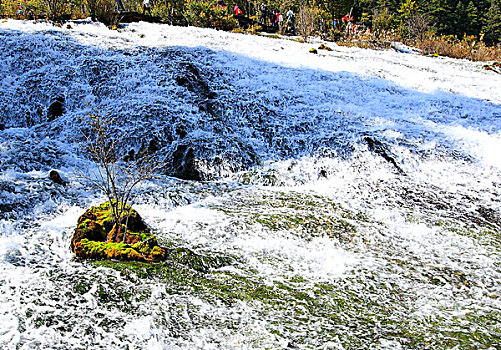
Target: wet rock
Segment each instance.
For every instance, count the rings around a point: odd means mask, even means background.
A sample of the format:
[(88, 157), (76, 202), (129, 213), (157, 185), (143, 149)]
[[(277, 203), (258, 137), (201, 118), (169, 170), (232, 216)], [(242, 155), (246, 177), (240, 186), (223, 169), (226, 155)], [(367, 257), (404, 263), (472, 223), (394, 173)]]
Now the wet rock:
[(397, 163), (387, 146), (386, 147), (383, 143), (368, 136), (363, 138), (366, 143), (367, 143), (369, 151), (370, 151), (380, 156), (393, 166), (400, 174), (404, 174), (404, 172)]
[(63, 115), (65, 110), (64, 105), (65, 101), (63, 97), (57, 97), (51, 104), (48, 109), (47, 117), (49, 122), (54, 120), (59, 117)]
[(323, 44), (321, 44), (318, 49), (322, 50), (331, 51), (333, 50), (330, 48), (331, 47), (326, 46)]
[(478, 206), (477, 212), (480, 216), (482, 218), (487, 222), (494, 225), (498, 227), (501, 227), (501, 217), (497, 212), (497, 211), (491, 208), (487, 208), (482, 206)]
[(49, 173), (49, 176), (50, 180), (57, 184), (61, 185), (66, 186), (67, 182), (62, 179), (59, 173), (55, 170), (51, 170)]
[(258, 164), (258, 157), (254, 150), (250, 146), (235, 138), (226, 138), (216, 134), (195, 137), (193, 138), (188, 137), (172, 145), (173, 149), (167, 159), (167, 167), (166, 172), (172, 176), (187, 180), (206, 181), (227, 176), (228, 174), (247, 169), (250, 167)]
[(181, 247), (169, 249), (168, 256), (169, 254), (169, 259), (177, 263), (182, 264), (196, 271), (201, 272), (207, 272), (212, 269), (215, 269), (230, 265), (233, 261), (231, 258), (222, 256), (210, 255), (211, 256), (198, 254), (190, 249)]
[(187, 180), (202, 180), (202, 177), (200, 173), (199, 169), (197, 169), (197, 162), (195, 159), (193, 148), (189, 147), (186, 145), (178, 145), (176, 149), (173, 154), (172, 164), (173, 170), (172, 175), (179, 178)]
[(134, 161), (135, 157), (135, 151), (136, 150), (132, 149), (130, 150), (129, 150), (128, 154), (124, 157), (124, 161), (127, 162), (129, 162)]
[(196, 66), (190, 63), (187, 63), (180, 67), (180, 69), (183, 74), (178, 76), (175, 78), (178, 85), (185, 87), (190, 91), (195, 93), (201, 97), (201, 99), (214, 99), (217, 95), (212, 91), (206, 78), (200, 71)]
[(112, 214), (112, 208), (109, 201), (99, 206), (88, 209), (79, 219), (70, 246), (76, 257), (88, 259), (105, 259), (128, 260), (151, 262), (162, 261), (166, 259), (167, 255), (167, 251), (158, 245), (156, 238), (151, 233), (149, 229), (137, 212), (129, 206), (126, 206), (126, 212), (121, 216), (119, 224), (116, 224)]
[(148, 153), (152, 154), (156, 152), (161, 149), (161, 148), (157, 139), (151, 139), (148, 145)]

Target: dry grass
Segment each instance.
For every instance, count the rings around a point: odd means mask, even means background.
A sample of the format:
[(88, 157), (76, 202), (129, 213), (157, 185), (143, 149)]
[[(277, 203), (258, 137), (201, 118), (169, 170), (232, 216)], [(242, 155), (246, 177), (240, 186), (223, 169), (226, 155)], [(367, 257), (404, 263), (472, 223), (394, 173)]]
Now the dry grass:
[(424, 55), (446, 56), (451, 58), (464, 59), (475, 61), (497, 61), (501, 60), (501, 45), (494, 47), (487, 47), (484, 42), (474, 36), (465, 36), (460, 39), (455, 36), (443, 36), (429, 35), (421, 40), (411, 40), (402, 38), (396, 33), (391, 31), (379, 33), (378, 35), (368, 31), (364, 31), (345, 36), (337, 42), (338, 45), (379, 50), (384, 49), (391, 49), (391, 42), (402, 42), (406, 44), (420, 49)]
[(363, 48), (367, 49), (382, 50), (386, 50), (390, 49), (392, 42), (396, 41), (400, 41), (400, 37), (397, 36), (393, 31), (383, 32), (378, 33), (377, 35), (367, 30), (368, 31), (361, 31), (353, 33), (349, 35), (345, 35), (343, 39), (336, 43), (340, 46), (345, 46)]
[(262, 27), (259, 25), (253, 25), (244, 30), (246, 33), (255, 35), (260, 33), (262, 31)]
[(487, 47), (483, 41), (477, 39), (473, 36), (464, 36), (461, 40), (454, 36), (442, 36), (440, 37), (430, 37), (418, 42), (416, 46), (422, 50), (424, 54), (444, 56), (461, 59), (468, 59), (474, 61), (486, 61), (501, 60), (501, 46), (499, 45), (495, 47)]

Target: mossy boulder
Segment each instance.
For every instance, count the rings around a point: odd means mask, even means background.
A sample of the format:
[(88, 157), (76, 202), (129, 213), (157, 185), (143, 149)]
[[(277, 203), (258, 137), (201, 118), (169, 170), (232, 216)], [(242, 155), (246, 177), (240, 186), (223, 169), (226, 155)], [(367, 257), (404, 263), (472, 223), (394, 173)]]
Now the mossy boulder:
[(143, 261), (154, 262), (166, 260), (167, 250), (159, 246), (156, 239), (138, 213), (131, 206), (126, 206), (124, 213), (120, 218), (120, 222), (116, 224), (112, 214), (112, 208), (109, 201), (96, 207), (92, 207), (85, 212), (79, 219), (71, 243), (71, 248), (76, 257), (91, 259), (109, 259)]

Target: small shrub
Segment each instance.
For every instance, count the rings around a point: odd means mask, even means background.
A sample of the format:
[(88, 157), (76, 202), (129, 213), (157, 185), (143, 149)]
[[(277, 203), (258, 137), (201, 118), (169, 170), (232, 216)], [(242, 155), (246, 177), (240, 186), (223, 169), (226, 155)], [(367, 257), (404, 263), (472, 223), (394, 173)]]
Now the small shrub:
[(116, 26), (119, 20), (120, 19), (113, 14), (116, 12), (116, 0), (87, 0), (87, 6), (89, 14), (94, 21), (99, 21), (109, 26)]
[(246, 32), (241, 28), (237, 27), (239, 28), (235, 28), (230, 31), (233, 33), (237, 33), (242, 34)]
[(44, 0), (45, 4), (46, 4), (47, 14), (48, 19), (49, 19), (56, 22), (62, 22), (65, 16), (66, 15), (70, 13), (69, 3), (65, 0)]
[(46, 1), (42, 0), (29, 0), (25, 2), (21, 2), (16, 0), (1, 0), (1, 9), (0, 13), (8, 17), (19, 19), (32, 19), (45, 18), (47, 11), (47, 5)]
[(341, 46), (346, 46), (362, 48), (379, 50), (386, 49), (390, 49), (391, 45), (391, 42), (397, 41), (401, 41), (401, 37), (399, 36), (397, 32), (391, 31), (379, 31), (378, 33), (372, 32), (369, 30), (364, 30), (362, 31), (357, 31), (350, 35), (345, 37), (343, 41), (338, 41), (337, 44)]
[(184, 14), (186, 21), (191, 25), (201, 27), (213, 28), (225, 30), (232, 30), (238, 26), (238, 22), (228, 15), (227, 8), (219, 6), (216, 1), (200, 0), (188, 0), (186, 3)]
[(253, 25), (246, 29), (246, 32), (249, 34), (258, 34), (262, 31), (262, 27), (259, 25)]
[(501, 46), (491, 47), (486, 46), (484, 42), (474, 36), (469, 36), (465, 35), (462, 39), (450, 35), (448, 36), (432, 36), (417, 43), (417, 46), (422, 50), (424, 54), (444, 56), (461, 59), (468, 59), (474, 61), (486, 61), (499, 59), (501, 56)]

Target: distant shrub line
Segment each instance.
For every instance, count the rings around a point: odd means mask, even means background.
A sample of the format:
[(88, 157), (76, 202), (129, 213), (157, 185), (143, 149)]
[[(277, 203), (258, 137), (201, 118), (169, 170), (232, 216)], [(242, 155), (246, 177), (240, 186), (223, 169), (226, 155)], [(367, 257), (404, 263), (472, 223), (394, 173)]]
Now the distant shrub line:
[[(382, 7), (378, 1), (364, 0), (338, 0), (332, 1), (310, 0), (267, 0), (267, 16), (263, 16), (260, 0), (162, 0), (151, 0), (151, 15), (158, 18), (165, 23), (184, 26), (189, 25), (256, 34), (264, 29), (259, 25), (253, 25), (246, 28), (239, 28), (238, 23), (233, 17), (233, 10), (237, 4), (246, 17), (256, 20), (266, 18), (266, 25), (274, 24), (272, 20), (276, 12), (281, 12), (285, 20), (286, 11), (291, 10), (295, 13), (292, 32), (306, 41), (312, 36), (318, 36), (325, 40), (334, 41), (342, 45), (376, 49), (388, 49), (392, 42), (398, 41), (419, 48), (424, 54), (445, 56), (480, 61), (501, 60), (501, 0), (479, 0), (474, 4), (465, 0), (456, 0), (453, 5), (450, 0), (423, 1), (419, 0), (407, 0), (387, 2)], [(117, 0), (0, 0), (0, 14), (4, 17), (23, 19), (46, 19), (60, 23), (66, 20), (90, 17), (115, 28), (120, 20), (120, 16), (117, 12)], [(121, 0), (126, 10), (132, 12), (142, 12), (142, 0)], [(453, 14), (458, 16), (454, 22), (450, 18)], [(451, 13), (443, 13), (444, 8), (448, 8)], [(286, 31), (284, 25), (281, 34)]]

